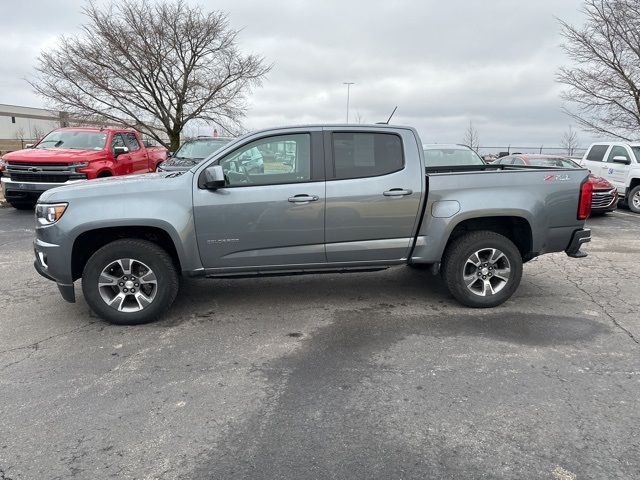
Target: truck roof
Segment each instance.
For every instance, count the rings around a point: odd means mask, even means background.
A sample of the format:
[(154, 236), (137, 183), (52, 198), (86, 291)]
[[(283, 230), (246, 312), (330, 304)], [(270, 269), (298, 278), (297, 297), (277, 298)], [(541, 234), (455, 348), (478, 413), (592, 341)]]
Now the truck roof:
[(621, 141), (610, 141), (594, 142), (590, 144), (589, 148), (594, 145), (604, 145), (608, 146), (613, 145), (627, 145), (633, 147), (640, 147), (640, 141), (625, 141), (619, 140)]
[(57, 131), (96, 131), (94, 132), (103, 131), (123, 131), (136, 132), (136, 130), (131, 128), (123, 127), (88, 127), (84, 126), (82, 127), (61, 127), (54, 130)]

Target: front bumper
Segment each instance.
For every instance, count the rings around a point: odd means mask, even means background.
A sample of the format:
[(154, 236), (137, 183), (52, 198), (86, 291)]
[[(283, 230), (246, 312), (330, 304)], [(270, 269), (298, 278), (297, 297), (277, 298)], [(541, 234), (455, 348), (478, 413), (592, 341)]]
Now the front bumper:
[(55, 281), (62, 296), (65, 300), (71, 303), (75, 303), (75, 293), (73, 281), (71, 277), (71, 272), (67, 271), (69, 263), (64, 261), (65, 256), (60, 250), (59, 245), (48, 243), (38, 238), (34, 239), (34, 250), (35, 256), (34, 267), (38, 273), (49, 280)]
[(37, 198), (45, 191), (53, 188), (84, 181), (86, 180), (69, 180), (65, 182), (54, 183), (50, 182), (34, 182), (16, 181), (4, 176), (0, 180), (2, 184), (3, 194), (7, 200), (16, 199)]
[(565, 252), (569, 256), (575, 258), (584, 258), (588, 254), (580, 250), (582, 245), (591, 241), (591, 229), (580, 229), (575, 231), (574, 230), (570, 243)]
[(592, 196), (592, 211), (597, 213), (611, 211), (615, 210), (617, 208), (618, 194), (616, 188), (608, 190), (594, 190)]

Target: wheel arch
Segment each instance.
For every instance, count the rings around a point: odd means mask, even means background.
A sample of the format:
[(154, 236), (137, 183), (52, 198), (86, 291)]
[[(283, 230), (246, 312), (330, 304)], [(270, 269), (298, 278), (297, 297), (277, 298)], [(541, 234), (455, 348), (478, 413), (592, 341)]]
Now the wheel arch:
[(519, 216), (490, 216), (486, 217), (474, 217), (463, 220), (454, 225), (451, 230), (444, 248), (445, 252), (451, 243), (464, 234), (477, 231), (491, 231), (504, 236), (513, 242), (520, 252), (524, 261), (528, 261), (535, 257), (533, 250), (533, 237), (531, 224), (526, 218)]
[(171, 257), (178, 272), (182, 270), (181, 266), (182, 262), (174, 240), (168, 232), (161, 228), (153, 226), (118, 226), (112, 227), (97, 228), (83, 232), (75, 238), (72, 249), (71, 262), (72, 275), (73, 281), (81, 278), (83, 269), (89, 259), (98, 249), (116, 240), (128, 238), (148, 240), (156, 244), (165, 250)]

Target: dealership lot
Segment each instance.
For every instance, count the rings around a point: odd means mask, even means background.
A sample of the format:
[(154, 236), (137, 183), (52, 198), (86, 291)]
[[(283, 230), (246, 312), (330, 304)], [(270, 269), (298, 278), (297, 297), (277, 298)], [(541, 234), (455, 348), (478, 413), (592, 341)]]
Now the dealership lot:
[(0, 210), (0, 370), (0, 478), (222, 478), (239, 477), (262, 478), (458, 478), (634, 478), (640, 470), (640, 299), (637, 288), (640, 265), (640, 217), (624, 210), (588, 221), (595, 235), (587, 259), (573, 260), (560, 253), (527, 263), (519, 292), (502, 307), (481, 311), (462, 308), (449, 297), (436, 277), (403, 266), (377, 273), (233, 280), (186, 280), (174, 306), (163, 321), (139, 327), (115, 327), (95, 317), (81, 299), (75, 305), (63, 302), (53, 284), (37, 275), (32, 266), (33, 213), (4, 208)]

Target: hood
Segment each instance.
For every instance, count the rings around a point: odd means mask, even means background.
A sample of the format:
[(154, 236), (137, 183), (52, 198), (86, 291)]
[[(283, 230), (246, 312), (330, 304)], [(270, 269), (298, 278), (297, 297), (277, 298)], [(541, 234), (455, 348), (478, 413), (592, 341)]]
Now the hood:
[(590, 173), (589, 178), (594, 190), (610, 190), (614, 188), (614, 185), (604, 178)]
[(58, 148), (47, 148), (37, 149), (27, 149), (11, 152), (3, 155), (4, 161), (32, 163), (47, 163), (51, 162), (62, 163), (72, 163), (80, 161), (89, 161), (103, 158), (106, 155), (104, 150), (97, 151), (93, 150), (64, 149)]
[[(44, 192), (38, 200), (43, 203), (70, 202), (79, 199), (98, 197), (106, 201), (111, 198), (117, 201), (126, 202), (127, 196), (134, 198), (147, 194), (157, 193), (158, 201), (162, 200), (164, 192), (177, 188), (190, 188), (193, 174), (187, 173), (165, 172), (167, 173), (155, 173), (104, 178), (73, 183), (50, 189)], [(184, 182), (190, 186), (182, 185)]]

